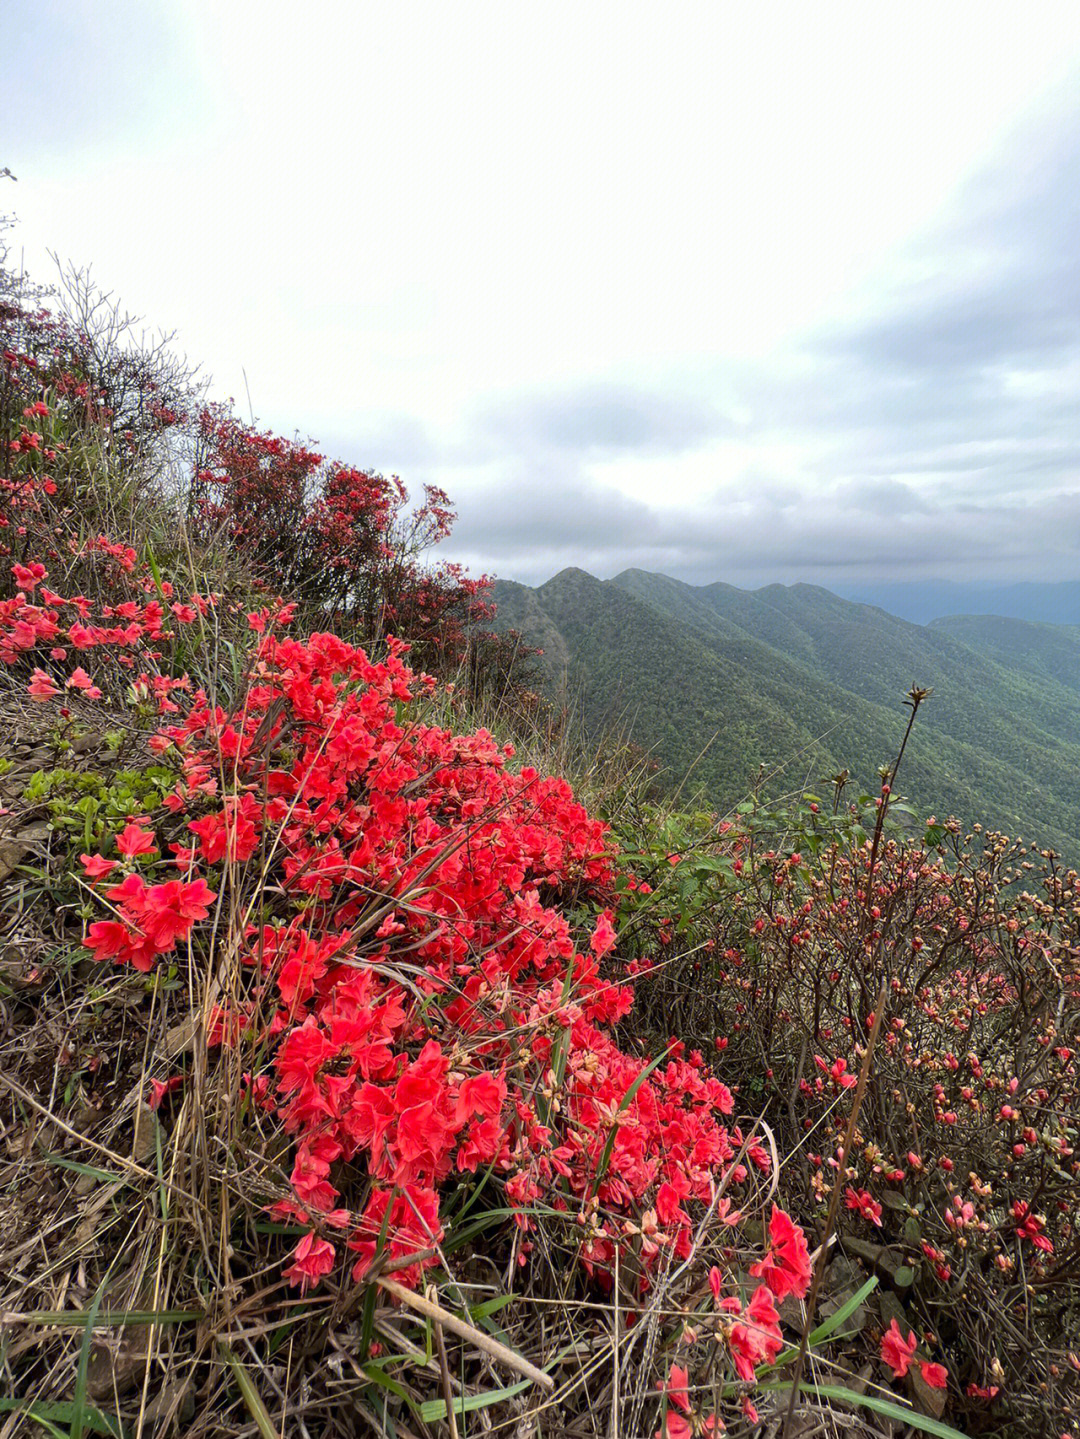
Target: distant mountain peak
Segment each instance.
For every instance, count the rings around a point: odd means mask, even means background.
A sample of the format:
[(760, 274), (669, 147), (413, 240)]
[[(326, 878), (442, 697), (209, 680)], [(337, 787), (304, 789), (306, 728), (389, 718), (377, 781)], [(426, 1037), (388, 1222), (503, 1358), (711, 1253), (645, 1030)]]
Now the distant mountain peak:
[(602, 583), (595, 576), (579, 567), (569, 566), (560, 571), (538, 588), (542, 589), (558, 584), (565, 584), (571, 582), (597, 584)]

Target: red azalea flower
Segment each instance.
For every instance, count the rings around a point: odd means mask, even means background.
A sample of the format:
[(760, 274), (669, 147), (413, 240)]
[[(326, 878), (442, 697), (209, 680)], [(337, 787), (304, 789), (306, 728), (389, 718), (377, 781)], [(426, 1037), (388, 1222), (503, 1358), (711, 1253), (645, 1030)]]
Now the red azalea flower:
[(39, 702), (47, 701), (61, 692), (52, 677), (39, 668), (34, 668), (31, 681), (27, 688), (27, 692), (32, 699)]
[(97, 854), (83, 854), (78, 857), (88, 879), (94, 880), (107, 877), (117, 866), (117, 861), (107, 859)]
[(335, 1254), (334, 1245), (310, 1232), (302, 1237), (294, 1252), (294, 1263), (282, 1272), (291, 1284), (300, 1284), (303, 1291), (333, 1269)]
[(917, 1345), (917, 1338), (913, 1331), (909, 1331), (908, 1340), (903, 1339), (897, 1320), (894, 1318), (886, 1332), (882, 1336), (880, 1350), (882, 1360), (891, 1368), (895, 1377), (902, 1378), (907, 1372)]
[(859, 1212), (866, 1220), (881, 1228), (882, 1206), (865, 1190), (856, 1191), (849, 1185), (845, 1191), (845, 1204), (848, 1209)]
[(156, 851), (156, 842), (154, 834), (138, 823), (130, 821), (116, 837), (117, 849), (122, 855), (129, 858)]
[(800, 1299), (807, 1293), (812, 1276), (808, 1247), (803, 1230), (774, 1204), (769, 1224), (770, 1248), (762, 1260), (750, 1266), (751, 1275), (762, 1278), (779, 1300), (791, 1294)]

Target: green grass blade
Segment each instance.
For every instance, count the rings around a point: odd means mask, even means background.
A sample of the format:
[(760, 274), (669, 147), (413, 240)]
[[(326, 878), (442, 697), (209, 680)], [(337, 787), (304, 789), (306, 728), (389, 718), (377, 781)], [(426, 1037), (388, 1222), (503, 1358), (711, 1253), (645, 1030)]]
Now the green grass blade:
[(411, 1397), (405, 1388), (398, 1382), (389, 1376), (381, 1365), (374, 1363), (368, 1363), (363, 1366), (363, 1371), (366, 1377), (375, 1385), (386, 1390), (405, 1402), (411, 1404), (413, 1403)]
[(879, 1282), (877, 1276), (871, 1276), (838, 1310), (813, 1330), (809, 1336), (810, 1346), (819, 1343), (831, 1336), (855, 1311), (877, 1286)]
[(618, 1129), (617, 1119), (629, 1105), (641, 1087), (672, 1050), (674, 1044), (669, 1044), (659, 1055), (644, 1068), (626, 1092), (618, 1107), (594, 1177), (590, 1186), (589, 1199), (595, 1195), (606, 1174), (613, 1149)]
[(123, 1175), (51, 1154), (42, 1156), (47, 1164), (69, 1170), (83, 1177), (90, 1178), (102, 1183), (127, 1185), (130, 1181)]
[(278, 1431), (271, 1419), (247, 1369), (238, 1357), (224, 1341), (219, 1341), (219, 1350), (226, 1362), (232, 1369), (246, 1407), (263, 1439), (280, 1439)]
[[(453, 1402), (453, 1408), (456, 1416), (483, 1409), (515, 1397), (530, 1387), (533, 1381), (526, 1379), (502, 1389), (485, 1391), (457, 1397)], [(423, 1422), (427, 1424), (444, 1420), (447, 1415), (447, 1407), (444, 1399), (425, 1401), (419, 1405), (419, 1412)]]
[(471, 1192), (463, 1207), (454, 1218), (455, 1223), (462, 1222), (482, 1194), (494, 1170), (497, 1160), (497, 1156), (486, 1167), (477, 1182), (472, 1188)]
[(468, 1312), (473, 1321), (480, 1321), (505, 1307), (513, 1302), (517, 1296), (513, 1294), (501, 1294), (468, 1307)]
[[(802, 1388), (807, 1395), (820, 1399), (834, 1400), (847, 1406), (861, 1407), (904, 1424), (917, 1431), (934, 1436), (938, 1439), (966, 1439), (962, 1432), (911, 1407), (879, 1398), (873, 1395), (856, 1393), (840, 1386), (822, 1385), (804, 1381)], [(781, 1389), (782, 1385), (762, 1385), (763, 1389)]]
[[(21, 1413), (33, 1420), (57, 1439), (67, 1439), (66, 1433), (50, 1422), (50, 1417), (70, 1419), (71, 1405), (41, 1401), (23, 1400), (0, 1397), (0, 1413)], [(114, 1434), (118, 1432), (114, 1429), (105, 1431)]]
[(42, 1326), (79, 1328), (85, 1326), (93, 1328), (180, 1324), (199, 1320), (205, 1317), (205, 1310), (166, 1310), (156, 1311), (134, 1310), (106, 1310), (95, 1313), (91, 1310), (34, 1311), (21, 1315), (18, 1322)]
[(88, 1369), (94, 1326), (104, 1294), (106, 1280), (103, 1279), (96, 1292), (87, 1316), (80, 1352), (73, 1399), (73, 1411), (69, 1432), (70, 1439), (83, 1439), (87, 1413), (87, 1393)]
[(160, 568), (149, 539), (145, 543), (146, 560), (150, 570), (157, 589), (162, 598), (165, 598)]

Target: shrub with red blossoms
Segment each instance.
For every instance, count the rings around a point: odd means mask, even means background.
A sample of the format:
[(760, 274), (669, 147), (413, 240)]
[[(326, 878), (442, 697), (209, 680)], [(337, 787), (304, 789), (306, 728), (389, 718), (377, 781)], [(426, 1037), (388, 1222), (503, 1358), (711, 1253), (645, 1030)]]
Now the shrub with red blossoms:
[[(579, 1225), (579, 1252), (584, 1271), (609, 1284), (617, 1248), (638, 1254), (643, 1290), (666, 1255), (689, 1257), (697, 1223), (712, 1212), (738, 1222), (720, 1188), (738, 1189), (772, 1170), (767, 1151), (733, 1122), (733, 1096), (697, 1055), (668, 1057), (655, 1067), (619, 1047), (610, 1029), (630, 1008), (633, 992), (620, 974), (609, 896), (614, 856), (604, 827), (585, 812), (564, 781), (513, 769), (489, 734), (457, 735), (408, 715), (415, 683), (395, 643), (381, 664), (329, 633), (299, 641), (270, 635), (260, 643), (248, 688), (236, 710), (225, 712), (201, 694), (163, 732), (179, 779), (169, 810), (126, 827), (116, 845), (127, 865), (147, 864), (147, 823), (168, 835), (184, 878), (148, 886), (139, 870), (99, 881), (115, 915), (91, 924), (86, 943), (98, 956), (145, 967), (189, 938), (219, 890), (237, 913), (261, 913), (237, 938), (247, 988), (240, 1002), (215, 1017), (217, 1036), (267, 1054), (258, 1092), (294, 1140), (290, 1190), (273, 1208), (306, 1228), (287, 1272), (298, 1283), (313, 1285), (346, 1255), (358, 1281), (382, 1254), (395, 1261), (423, 1255), (398, 1269), (400, 1283), (415, 1285), (443, 1236), (442, 1194), (462, 1176), (497, 1177), (524, 1238), (543, 1212)], [(799, 1227), (774, 1207), (766, 1255), (751, 1271), (765, 1280), (732, 1330), (732, 1364), (744, 1378), (775, 1351), (766, 1295), (803, 1295), (809, 1280), (806, 1242)], [(590, 898), (602, 910), (579, 949), (566, 912)]]
[[(920, 1361), (918, 1372), (929, 1388), (946, 1387), (953, 1422), (982, 1424), (992, 1388), (994, 1417), (1023, 1428), (1038, 1405), (1080, 1406), (1080, 1367), (1053, 1357), (1078, 1351), (1071, 1299), (1077, 1255), (1080, 1178), (1076, 1118), (1080, 1110), (1080, 878), (1055, 857), (996, 834), (963, 834), (957, 821), (884, 831), (876, 845), (857, 808), (830, 817), (813, 801), (791, 809), (755, 811), (734, 823), (684, 819), (678, 868), (669, 866), (673, 835), (625, 836), (627, 847), (648, 859), (625, 889), (624, 905), (634, 915), (642, 968), (675, 932), (685, 944), (638, 989), (640, 1009), (659, 1027), (678, 1004), (690, 1034), (715, 1046), (732, 1081), (756, 1086), (782, 1152), (795, 1158), (782, 1169), (781, 1192), (789, 1212), (823, 1221), (837, 1185), (839, 1249), (907, 1276), (901, 1299), (914, 1327), (930, 1332), (943, 1363)], [(845, 1170), (840, 1159), (882, 980), (887, 1001)]]
[(444, 491), (426, 485), (423, 502), (410, 514), (403, 482), (334, 462), (302, 445), (242, 424), (225, 406), (204, 409), (198, 421), (198, 451), (189, 498), (189, 520), (196, 538), (207, 546), (223, 544), (265, 584), (303, 604), (305, 617), (320, 628), (331, 624), (342, 633), (362, 634), (369, 645), (388, 632), (407, 634), (420, 663), (445, 675), (465, 661), (512, 668), (510, 657), (484, 627), (494, 613), (487, 578), (470, 579), (458, 564), (426, 565), (421, 558), (449, 535), (456, 515)]

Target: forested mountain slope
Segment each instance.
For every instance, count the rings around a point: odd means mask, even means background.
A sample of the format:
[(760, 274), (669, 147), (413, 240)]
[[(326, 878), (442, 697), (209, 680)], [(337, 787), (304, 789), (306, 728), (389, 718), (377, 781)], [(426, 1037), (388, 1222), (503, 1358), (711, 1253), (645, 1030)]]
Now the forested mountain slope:
[(1050, 680), (1080, 694), (1080, 625), (1034, 623), (992, 615), (958, 615), (935, 620), (930, 628), (946, 633), (1017, 671), (1040, 680)]
[(865, 788), (875, 787), (877, 767), (891, 760), (905, 720), (902, 698), (912, 683), (933, 688), (909, 747), (902, 786), (925, 812), (953, 812), (1073, 853), (1080, 833), (1080, 798), (1073, 780), (1080, 764), (1080, 692), (1060, 656), (1040, 671), (1035, 660), (1013, 661), (1004, 648), (966, 643), (946, 623), (926, 628), (807, 585), (747, 591), (723, 584), (696, 587), (635, 569), (603, 582), (572, 568), (535, 589), (507, 582), (496, 585), (500, 624), (543, 648), (546, 683), (579, 709), (589, 729), (621, 727), (680, 780), (691, 765), (710, 802), (723, 809), (740, 800), (764, 764), (774, 790), (821, 782), (842, 766)]

